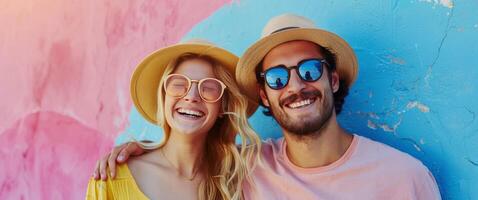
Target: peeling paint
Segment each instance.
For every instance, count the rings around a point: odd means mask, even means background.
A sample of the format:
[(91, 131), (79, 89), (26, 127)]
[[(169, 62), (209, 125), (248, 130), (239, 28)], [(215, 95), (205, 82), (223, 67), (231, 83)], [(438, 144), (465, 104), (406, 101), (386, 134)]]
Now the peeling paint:
[(383, 131), (388, 132), (393, 132), (396, 130), (390, 127), (390, 126), (386, 124), (383, 124), (379, 126), (381, 127)]
[(420, 146), (418, 145), (416, 141), (410, 138), (399, 138), (402, 140), (412, 143), (413, 146), (417, 151), (422, 152), (422, 150)]
[(370, 120), (367, 121), (367, 126), (371, 129), (376, 130), (377, 129), (377, 125)]
[(367, 127), (369, 127), (370, 129), (377, 130), (375, 129), (380, 128), (384, 131), (387, 132), (391, 132), (395, 133), (396, 129), (398, 128), (402, 121), (401, 117), (400, 120), (397, 122), (392, 126), (389, 125), (385, 123), (376, 123), (369, 119), (368, 121), (367, 119)]
[(390, 55), (386, 57), (389, 58), (391, 63), (392, 63), (400, 65), (405, 65), (406, 63), (406, 61), (404, 59), (392, 56), (393, 55)]
[(429, 81), (432, 74), (433, 69), (431, 68), (433, 68), (433, 64), (431, 65), (427, 68), (427, 71), (424, 77), (426, 87), (427, 86), (429, 86)]
[(453, 8), (454, 4), (453, 3), (451, 0), (419, 0), (420, 2), (424, 2), (433, 3), (434, 5), (438, 5), (438, 4), (445, 7), (450, 8), (450, 9)]
[(368, 114), (370, 118), (376, 119), (380, 119), (380, 117), (375, 113), (373, 112), (371, 112)]
[(428, 106), (417, 101), (412, 101), (408, 103), (406, 107), (409, 109), (416, 108), (420, 110), (420, 111), (424, 113), (428, 113), (430, 110), (430, 108)]
[(400, 117), (400, 118), (398, 122), (394, 124), (393, 129), (395, 130), (401, 125), (403, 118), (404, 117)]

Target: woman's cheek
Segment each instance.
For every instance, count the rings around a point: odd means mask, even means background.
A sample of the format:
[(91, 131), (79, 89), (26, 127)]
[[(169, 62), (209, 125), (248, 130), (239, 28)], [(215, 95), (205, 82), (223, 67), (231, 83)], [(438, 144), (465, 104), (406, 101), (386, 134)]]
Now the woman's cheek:
[(166, 119), (167, 124), (171, 125), (169, 126), (173, 125), (174, 120), (173, 119), (173, 113), (174, 103), (170, 98), (166, 97), (164, 103), (165, 101), (164, 108), (164, 113), (163, 113)]

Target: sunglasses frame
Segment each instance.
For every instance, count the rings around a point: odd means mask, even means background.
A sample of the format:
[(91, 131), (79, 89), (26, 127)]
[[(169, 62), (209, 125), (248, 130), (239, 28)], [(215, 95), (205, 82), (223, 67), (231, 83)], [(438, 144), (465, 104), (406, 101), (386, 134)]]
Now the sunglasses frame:
[[(171, 74), (167, 76), (163, 84), (164, 89), (167, 95), (174, 97), (179, 99), (185, 97), (189, 92), (192, 86), (192, 83), (197, 83), (197, 87), (200, 98), (205, 102), (209, 103), (213, 103), (219, 101), (222, 97), (227, 86), (221, 81), (215, 78), (206, 78), (199, 80), (194, 80), (182, 74)], [(188, 81), (188, 86), (186, 91), (183, 95), (179, 96), (175, 96), (170, 94), (167, 89), (166, 86), (166, 84), (171, 77), (173, 77), (174, 76), (180, 76), (184, 78)], [(207, 100), (204, 98), (200, 89), (201, 84), (205, 81), (207, 81), (208, 80), (213, 80), (219, 82), (221, 86), (221, 93), (217, 99), (215, 100)]]
[[(291, 70), (296, 68), (296, 72), (300, 79), (306, 82), (314, 82), (319, 81), (323, 74), (324, 63), (325, 64), (330, 66), (326, 59), (312, 58), (308, 58), (310, 59), (306, 59), (299, 61), (297, 65), (288, 67), (284, 65), (283, 64), (272, 67), (260, 73), (259, 75), (264, 81), (267, 86), (271, 89), (276, 90), (280, 90), (286, 87), (288, 84), (290, 80), (291, 74)], [(268, 82), (265, 77), (269, 71), (278, 68), (283, 68), (287, 71), (288, 77), (288, 78), (285, 84), (280, 88), (273, 88)], [(303, 77), (301, 76), (299, 68), (300, 68), (302, 64), (306, 62), (312, 60), (319, 61), (320, 65), (319, 66), (319, 70), (321, 73), (319, 77), (315, 80), (307, 80)]]

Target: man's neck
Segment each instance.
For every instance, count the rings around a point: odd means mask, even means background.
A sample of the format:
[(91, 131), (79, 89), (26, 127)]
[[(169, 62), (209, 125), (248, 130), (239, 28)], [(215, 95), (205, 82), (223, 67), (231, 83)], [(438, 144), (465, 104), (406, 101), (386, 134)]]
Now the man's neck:
[(337, 122), (335, 112), (326, 124), (318, 132), (308, 136), (297, 136), (297, 134), (291, 133), (284, 130), (283, 131), (286, 143), (286, 153), (290, 161), (297, 166), (304, 168), (311, 168), (327, 166), (341, 158), (347, 150), (352, 142), (353, 136), (340, 127)]

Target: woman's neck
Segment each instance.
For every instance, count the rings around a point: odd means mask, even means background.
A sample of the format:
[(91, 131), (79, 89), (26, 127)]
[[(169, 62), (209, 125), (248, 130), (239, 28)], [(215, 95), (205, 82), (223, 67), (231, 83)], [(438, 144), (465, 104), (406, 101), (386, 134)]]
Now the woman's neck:
[(190, 179), (194, 179), (196, 175), (200, 170), (202, 164), (203, 156), (204, 149), (205, 137), (192, 137), (188, 135), (174, 133), (172, 132), (167, 142), (160, 150), (162, 155), (171, 166), (177, 170), (179, 176)]

